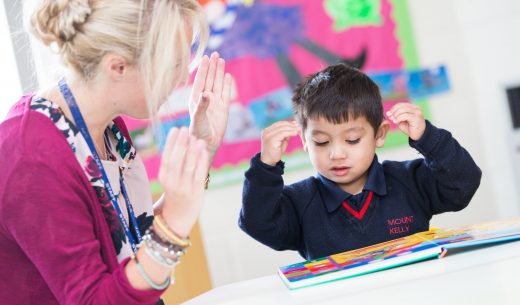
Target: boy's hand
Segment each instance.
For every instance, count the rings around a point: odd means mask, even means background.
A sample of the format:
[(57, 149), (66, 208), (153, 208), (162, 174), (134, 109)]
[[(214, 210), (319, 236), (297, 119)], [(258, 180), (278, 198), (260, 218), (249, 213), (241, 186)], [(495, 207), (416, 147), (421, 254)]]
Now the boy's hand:
[(298, 134), (299, 128), (296, 122), (283, 121), (279, 121), (266, 128), (262, 132), (262, 144), (260, 160), (264, 163), (273, 166), (280, 160), (282, 155), (285, 151), (287, 147), (289, 138)]
[(426, 127), (426, 123), (422, 111), (420, 107), (414, 104), (408, 103), (397, 103), (388, 111), (386, 113), (389, 119), (398, 126), (398, 128), (413, 140), (416, 141), (420, 139), (424, 133)]

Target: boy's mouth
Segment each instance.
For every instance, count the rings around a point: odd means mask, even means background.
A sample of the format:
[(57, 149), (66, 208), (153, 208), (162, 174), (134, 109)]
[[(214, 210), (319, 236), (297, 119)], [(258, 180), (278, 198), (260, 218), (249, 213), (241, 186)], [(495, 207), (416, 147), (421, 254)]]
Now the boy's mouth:
[(351, 168), (352, 167), (342, 166), (335, 166), (337, 167), (332, 167), (331, 170), (335, 176), (344, 176), (348, 174)]

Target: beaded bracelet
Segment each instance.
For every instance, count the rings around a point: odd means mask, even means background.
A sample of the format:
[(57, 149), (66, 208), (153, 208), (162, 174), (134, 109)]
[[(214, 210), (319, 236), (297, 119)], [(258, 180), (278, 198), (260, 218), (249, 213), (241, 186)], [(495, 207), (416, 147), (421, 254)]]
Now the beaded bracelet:
[(186, 253), (185, 249), (175, 244), (172, 244), (164, 240), (159, 236), (155, 232), (153, 225), (150, 229), (148, 229), (143, 237), (144, 247), (145, 251), (149, 256), (151, 258), (158, 263), (166, 267), (172, 267), (176, 265), (180, 262), (180, 258)]
[(170, 277), (167, 277), (167, 278), (163, 284), (158, 285), (154, 283), (145, 271), (141, 264), (139, 262), (137, 256), (132, 256), (135, 261), (137, 269), (142, 278), (143, 278), (150, 287), (156, 290), (163, 290), (167, 288), (170, 285), (171, 281)]

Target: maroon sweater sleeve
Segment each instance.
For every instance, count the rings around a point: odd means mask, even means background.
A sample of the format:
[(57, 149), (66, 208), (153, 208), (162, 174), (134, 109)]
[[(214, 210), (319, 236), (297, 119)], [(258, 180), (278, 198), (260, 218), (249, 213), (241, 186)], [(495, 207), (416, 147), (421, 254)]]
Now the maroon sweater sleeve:
[[(43, 280), (60, 304), (155, 304), (163, 291), (134, 289), (129, 283), (124, 271), (128, 259), (113, 268), (109, 268), (101, 252), (107, 250), (102, 248), (96, 215), (98, 206), (93, 204), (97, 199), (65, 139), (46, 117), (29, 110), (22, 118), (16, 117), (2, 127), (5, 133), (0, 144), (0, 149), (5, 151), (6, 147), (12, 147), (11, 154), (6, 157), (0, 167), (4, 169), (4, 178), (0, 183), (0, 219), (1, 231), (16, 243), (42, 276), (34, 281)], [(24, 270), (11, 270), (16, 273)], [(35, 287), (42, 285), (27, 285)]]

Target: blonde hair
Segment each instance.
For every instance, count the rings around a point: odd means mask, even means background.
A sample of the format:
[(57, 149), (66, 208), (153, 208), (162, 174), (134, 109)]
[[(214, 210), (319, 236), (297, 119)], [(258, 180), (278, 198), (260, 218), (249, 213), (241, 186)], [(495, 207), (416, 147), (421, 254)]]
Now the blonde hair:
[[(175, 87), (185, 83), (188, 79), (191, 60), (197, 61), (202, 55), (207, 40), (208, 32), (206, 22), (198, 1), (193, 0), (43, 0), (30, 17), (30, 31), (46, 45), (55, 46), (65, 64), (87, 81), (93, 79), (97, 74), (99, 64), (104, 55), (111, 53), (122, 56), (128, 63), (137, 67), (141, 73), (151, 114), (156, 114), (161, 103), (165, 101)], [(191, 55), (192, 44), (198, 42), (194, 59)], [(186, 37), (191, 33), (193, 37)]]

